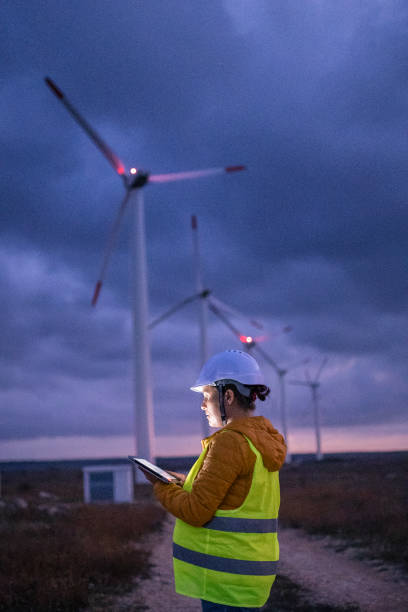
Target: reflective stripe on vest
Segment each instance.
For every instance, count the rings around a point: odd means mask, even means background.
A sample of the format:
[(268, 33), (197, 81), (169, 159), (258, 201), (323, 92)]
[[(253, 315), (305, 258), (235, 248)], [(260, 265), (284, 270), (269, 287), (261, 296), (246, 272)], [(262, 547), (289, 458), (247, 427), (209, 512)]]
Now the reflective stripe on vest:
[(204, 528), (227, 532), (254, 533), (276, 533), (278, 521), (277, 519), (264, 519), (242, 518), (214, 516), (210, 521), (203, 525)]
[(233, 574), (257, 576), (271, 576), (276, 574), (278, 561), (257, 561), (234, 559), (211, 555), (194, 551), (173, 543), (173, 554), (174, 558), (203, 568)]

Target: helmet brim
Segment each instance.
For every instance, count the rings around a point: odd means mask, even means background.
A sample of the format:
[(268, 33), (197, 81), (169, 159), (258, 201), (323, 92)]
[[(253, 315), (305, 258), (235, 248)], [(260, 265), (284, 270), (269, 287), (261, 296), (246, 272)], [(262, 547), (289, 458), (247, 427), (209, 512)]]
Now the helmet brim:
[(205, 386), (214, 386), (215, 388), (215, 384), (213, 383), (205, 383), (190, 387), (190, 390), (194, 392), (202, 393)]
[(225, 385), (230, 384), (234, 385), (240, 394), (246, 397), (250, 397), (250, 386), (241, 384), (241, 383), (233, 379), (223, 379), (210, 383), (206, 383), (190, 387), (191, 390), (195, 392), (200, 392), (202, 393), (205, 386), (211, 386), (215, 387), (219, 385)]

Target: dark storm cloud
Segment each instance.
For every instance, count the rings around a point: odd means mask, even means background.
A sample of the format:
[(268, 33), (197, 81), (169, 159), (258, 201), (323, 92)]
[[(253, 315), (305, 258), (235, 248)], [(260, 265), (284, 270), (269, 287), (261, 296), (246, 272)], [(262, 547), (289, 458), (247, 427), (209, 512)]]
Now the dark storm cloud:
[[(127, 216), (96, 313), (88, 306), (110, 224), (123, 194), (122, 183), (42, 81), (49, 74), (128, 166), (134, 164), (159, 172), (241, 163), (249, 164), (246, 174), (145, 189), (151, 317), (194, 292), (190, 215), (198, 214), (204, 280), (218, 297), (250, 315), (261, 317), (272, 331), (289, 323), (295, 328), (287, 338), (263, 345), (281, 363), (313, 355), (317, 365), (320, 353), (331, 356), (325, 372), (325, 424), (373, 423), (401, 419), (406, 407), (407, 252), (406, 243), (408, 181), (405, 166), (407, 147), (404, 127), (407, 90), (408, 10), (403, 2), (339, 2), (334, 5), (311, 0), (307, 2), (119, 2), (4, 2), (0, 9), (3, 25), (0, 52), (3, 59), (0, 102), (2, 163), (1, 334), (2, 436), (125, 433), (131, 412), (130, 321), (128, 315), (128, 243), (132, 220)], [(152, 333), (157, 427), (162, 432), (175, 429), (173, 414), (182, 415), (184, 431), (195, 426), (188, 387), (199, 365), (190, 356), (197, 353), (196, 307), (192, 305)], [(210, 315), (211, 350), (234, 346), (234, 338)], [(292, 388), (294, 423), (308, 424), (301, 392)], [(275, 391), (268, 410), (277, 405)]]

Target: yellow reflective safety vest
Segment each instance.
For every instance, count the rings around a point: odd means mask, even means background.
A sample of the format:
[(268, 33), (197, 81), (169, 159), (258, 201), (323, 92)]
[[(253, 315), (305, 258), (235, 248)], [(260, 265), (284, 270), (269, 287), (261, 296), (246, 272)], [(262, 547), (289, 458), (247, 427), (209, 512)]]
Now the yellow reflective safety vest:
[[(256, 458), (251, 486), (248, 495), (241, 506), (232, 510), (217, 510), (211, 520), (202, 527), (194, 527), (179, 519), (176, 520), (173, 536), (173, 560), (176, 592), (190, 597), (202, 599), (221, 604), (240, 607), (261, 607), (266, 603), (276, 576), (279, 548), (277, 533), (277, 523), (280, 501), (279, 472), (270, 472), (264, 467), (261, 455), (249, 439), (245, 437)], [(183, 486), (184, 490), (191, 491), (193, 482), (203, 462), (207, 451), (206, 447), (190, 471)]]

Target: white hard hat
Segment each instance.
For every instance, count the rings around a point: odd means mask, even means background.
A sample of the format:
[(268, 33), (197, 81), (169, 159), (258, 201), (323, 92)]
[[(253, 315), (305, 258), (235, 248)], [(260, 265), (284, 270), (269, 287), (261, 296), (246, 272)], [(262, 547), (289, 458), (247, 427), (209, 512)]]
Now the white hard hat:
[(252, 356), (245, 352), (238, 350), (227, 350), (212, 356), (203, 366), (195, 383), (191, 388), (192, 391), (201, 392), (203, 387), (209, 385), (214, 387), (217, 382), (232, 383), (238, 383), (237, 388), (241, 392), (240, 385), (265, 385), (264, 378), (256, 360)]

